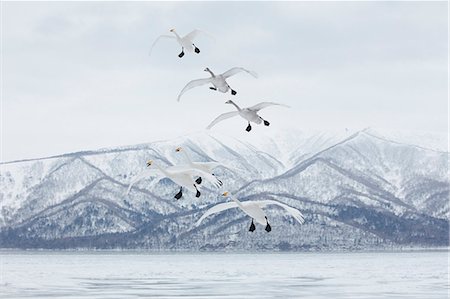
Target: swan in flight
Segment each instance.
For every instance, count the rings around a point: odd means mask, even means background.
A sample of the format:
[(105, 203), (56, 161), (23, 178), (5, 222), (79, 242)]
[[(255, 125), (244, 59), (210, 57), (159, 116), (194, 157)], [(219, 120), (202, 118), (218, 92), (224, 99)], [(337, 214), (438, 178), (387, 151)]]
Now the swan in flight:
[(262, 225), (265, 225), (265, 230), (270, 233), (271, 227), (268, 221), (267, 217), (262, 208), (264, 208), (270, 205), (276, 205), (282, 208), (296, 220), (301, 224), (305, 223), (304, 222), (304, 217), (300, 211), (294, 208), (280, 202), (272, 200), (252, 201), (248, 201), (242, 202), (237, 199), (228, 192), (224, 192), (222, 196), (231, 198), (232, 202), (229, 202), (218, 204), (207, 210), (200, 219), (196, 223), (197, 226), (206, 218), (211, 215), (217, 213), (233, 208), (239, 208), (246, 214), (252, 218), (252, 221), (249, 230), (252, 233), (256, 228), (253, 220)]
[(196, 87), (211, 83), (214, 86), (209, 88), (212, 90), (215, 90), (224, 93), (228, 92), (230, 89), (232, 95), (236, 95), (238, 93), (232, 89), (226, 81), (230, 77), (241, 72), (245, 72), (251, 75), (257, 79), (257, 74), (254, 72), (241, 67), (234, 67), (227, 71), (222, 74), (216, 75), (208, 68), (203, 71), (209, 72), (211, 76), (210, 78), (198, 79), (190, 81), (182, 90), (178, 96), (177, 100), (180, 101), (181, 96), (187, 91), (195, 87)]
[[(219, 180), (209, 173), (184, 165), (168, 166), (170, 167), (163, 168), (158, 165), (151, 160), (147, 161), (148, 168), (135, 178), (130, 184), (127, 190), (127, 195), (134, 184), (140, 180), (146, 177), (156, 177), (160, 180), (165, 177), (169, 178), (171, 180), (175, 183), (181, 187), (179, 191), (174, 197), (177, 199), (181, 199), (183, 192), (183, 188), (192, 191), (196, 193), (196, 197), (200, 197), (201, 193), (200, 193), (198, 184), (195, 182), (194, 177), (202, 177), (215, 186), (219, 188), (223, 185)], [(151, 168), (152, 164), (157, 169)]]
[(241, 108), (235, 103), (231, 100), (224, 103), (230, 104), (236, 107), (237, 111), (234, 111), (221, 114), (208, 125), (207, 129), (211, 129), (217, 123), (224, 120), (238, 115), (248, 121), (248, 125), (246, 129), (247, 132), (250, 132), (252, 128), (250, 122), (258, 124), (264, 123), (265, 127), (270, 125), (270, 123), (257, 114), (262, 109), (274, 105), (289, 107), (289, 106), (272, 102), (262, 102), (258, 104), (251, 107), (245, 108)]
[(196, 29), (189, 33), (183, 37), (180, 37), (178, 33), (173, 29), (169, 30), (174, 34), (174, 36), (170, 35), (161, 35), (156, 39), (152, 45), (149, 54), (150, 56), (154, 47), (158, 41), (164, 38), (167, 39), (175, 39), (182, 48), (182, 52), (177, 56), (181, 58), (185, 55), (185, 50), (188, 52), (194, 52), (198, 54), (200, 53), (200, 49), (196, 46), (195, 47), (194, 40), (199, 34), (203, 34), (210, 35), (205, 32), (197, 29)]
[[(214, 176), (216, 176), (212, 173), (215, 168), (216, 168), (223, 165), (217, 162), (192, 162), (192, 160), (190, 154), (181, 147), (177, 147), (179, 148), (176, 148), (176, 152), (181, 152), (183, 153), (188, 164), (186, 164), (190, 167), (209, 173)], [(201, 184), (203, 178), (199, 177), (194, 181), (198, 184)], [(222, 186), (223, 185), (222, 181), (218, 180)]]

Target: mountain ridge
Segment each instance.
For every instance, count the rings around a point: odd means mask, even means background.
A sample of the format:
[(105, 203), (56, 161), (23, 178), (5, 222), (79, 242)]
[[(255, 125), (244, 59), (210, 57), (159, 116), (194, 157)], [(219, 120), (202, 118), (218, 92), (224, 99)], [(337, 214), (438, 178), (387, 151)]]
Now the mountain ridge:
[[(244, 249), (283, 250), (310, 250), (382, 248), (386, 246), (448, 246), (449, 202), (448, 153), (374, 136), (369, 129), (334, 136), (330, 133), (307, 136), (288, 133), (278, 137), (284, 140), (278, 147), (267, 146), (265, 151), (264, 143), (254, 144), (223, 135), (199, 133), (170, 140), (147, 143), (140, 145), (63, 154), (57, 157), (2, 163), (0, 178), (0, 243), (2, 247), (39, 248), (72, 248), (89, 246), (95, 248), (145, 248), (163, 250), (240, 250)], [(146, 168), (145, 161), (152, 159), (163, 165), (182, 164), (185, 158), (174, 150), (180, 145), (198, 161), (219, 161), (226, 165), (216, 169), (215, 173), (226, 185), (220, 190), (202, 185), (202, 196), (198, 199), (188, 192), (177, 202), (173, 197), (178, 187), (168, 179), (157, 181), (145, 179), (135, 184), (129, 194), (125, 195), (130, 179)], [(306, 218), (305, 224), (300, 226), (278, 209), (266, 210), (274, 231), (267, 235), (259, 226), (254, 234), (248, 232), (249, 218), (238, 210), (231, 210), (209, 217), (197, 228), (194, 224), (205, 209), (224, 200), (220, 195), (224, 191), (233, 191), (241, 201), (268, 198), (283, 202), (301, 210)], [(274, 143), (277, 139), (266, 139), (268, 143)]]

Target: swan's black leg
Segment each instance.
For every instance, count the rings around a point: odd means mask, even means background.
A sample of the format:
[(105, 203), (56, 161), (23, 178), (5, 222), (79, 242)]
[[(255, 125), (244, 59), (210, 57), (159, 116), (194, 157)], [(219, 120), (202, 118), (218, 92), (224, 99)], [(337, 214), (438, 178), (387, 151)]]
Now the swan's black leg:
[(246, 130), (248, 132), (250, 132), (252, 128), (250, 124), (250, 122), (249, 122), (247, 127)]
[(184, 48), (182, 48), (182, 52), (177, 56), (180, 58), (182, 58), (183, 57), (185, 53), (184, 52)]
[(265, 126), (269, 126), (271, 124), (269, 122), (260, 117), (259, 117), (263, 122)]
[(173, 197), (176, 198), (177, 200), (180, 199), (182, 196), (182, 187), (180, 187), (180, 191)]
[(212, 90), (215, 90), (216, 92), (217, 88), (213, 87), (208, 87)]
[(256, 228), (254, 224), (253, 219), (252, 220), (249, 230), (251, 232), (255, 231)]
[(197, 188), (197, 187), (194, 183), (194, 186), (196, 190), (196, 196), (197, 198), (200, 197), (201, 194)]
[(195, 182), (200, 185), (202, 182), (202, 178), (200, 177), (196, 179)]
[(265, 229), (268, 233), (269, 232), (272, 230), (270, 225), (267, 220), (267, 216), (266, 218), (265, 216), (267, 224)]
[(198, 48), (193, 44), (191, 45), (193, 45), (195, 49), (194, 48), (195, 53), (198, 53), (196, 54), (200, 53), (200, 49)]
[(238, 93), (234, 90), (227, 84), (227, 85), (230, 90), (232, 95), (236, 95)]

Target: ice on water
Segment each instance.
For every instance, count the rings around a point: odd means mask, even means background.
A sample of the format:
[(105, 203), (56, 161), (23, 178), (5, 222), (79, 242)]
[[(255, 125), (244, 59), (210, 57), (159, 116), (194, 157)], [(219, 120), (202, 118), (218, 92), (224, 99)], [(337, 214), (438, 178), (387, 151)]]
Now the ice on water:
[(239, 254), (221, 253), (204, 253), (190, 254), (184, 253), (162, 254), (143, 252), (5, 252), (1, 253), (0, 298), (200, 298), (402, 298), (447, 298), (449, 289), (448, 280), (448, 253), (444, 251), (424, 252), (302, 253), (243, 253)]

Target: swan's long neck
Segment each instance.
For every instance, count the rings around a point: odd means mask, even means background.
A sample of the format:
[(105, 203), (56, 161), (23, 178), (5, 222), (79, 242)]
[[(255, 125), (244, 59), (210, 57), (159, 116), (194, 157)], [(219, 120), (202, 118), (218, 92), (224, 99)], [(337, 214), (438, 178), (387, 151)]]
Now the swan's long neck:
[(181, 40), (181, 38), (176, 31), (172, 31), (172, 32), (176, 37), (178, 40)]
[(243, 210), (245, 209), (241, 202), (233, 196), (230, 196), (231, 199), (235, 202), (236, 202), (237, 205)]
[(241, 111), (241, 108), (235, 103), (231, 100), (230, 101), (229, 100), (230, 104), (234, 105), (238, 111)]
[(210, 74), (214, 79), (215, 75), (210, 69), (209, 69), (205, 70), (210, 73)]

